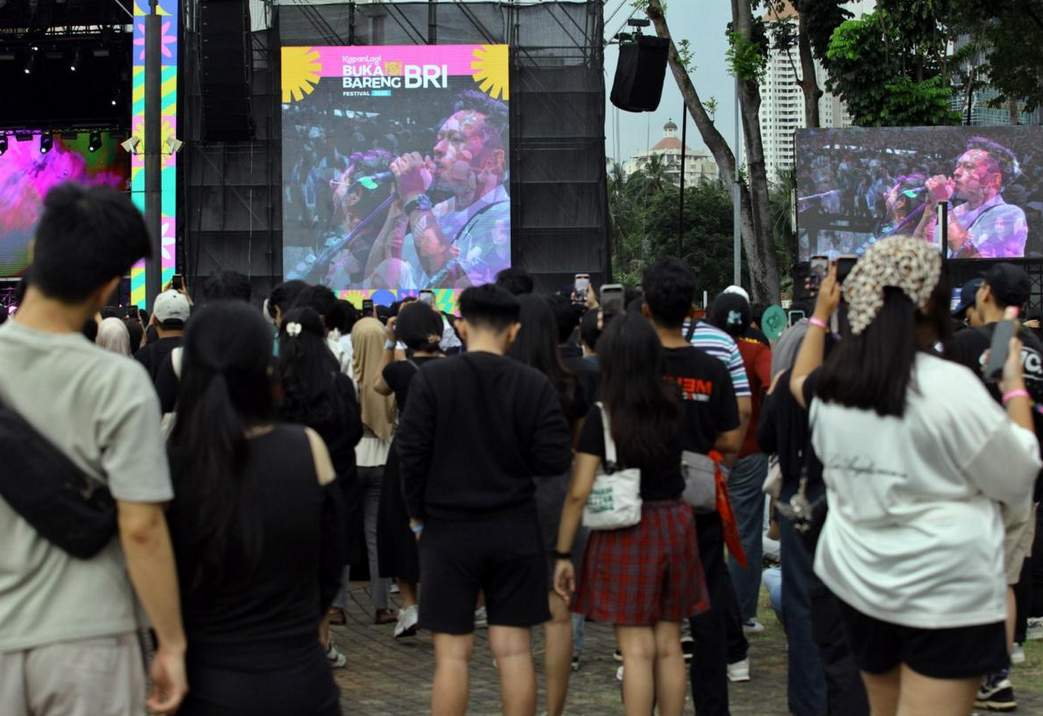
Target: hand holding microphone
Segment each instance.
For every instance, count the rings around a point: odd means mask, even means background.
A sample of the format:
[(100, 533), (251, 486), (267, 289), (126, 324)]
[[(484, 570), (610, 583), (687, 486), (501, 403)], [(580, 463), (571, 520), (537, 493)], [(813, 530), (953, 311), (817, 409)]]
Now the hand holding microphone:
[(392, 161), (389, 168), (396, 178), (398, 195), (404, 204), (425, 193), (433, 182), (433, 163), (429, 157), (423, 157), (417, 152), (410, 152)]
[(947, 202), (951, 200), (955, 190), (955, 181), (952, 179), (943, 175), (939, 175), (929, 178), (925, 183), (929, 198), (930, 203), (935, 204), (943, 202)]

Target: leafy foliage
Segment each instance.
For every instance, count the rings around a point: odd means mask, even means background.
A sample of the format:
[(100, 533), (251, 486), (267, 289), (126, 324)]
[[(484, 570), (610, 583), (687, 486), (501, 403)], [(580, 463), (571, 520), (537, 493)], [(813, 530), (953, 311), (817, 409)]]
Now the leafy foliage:
[[(894, 17), (883, 8), (858, 20), (847, 20), (834, 31), (827, 54), (828, 87), (843, 98), (856, 124), (862, 126), (927, 126), (957, 124), (961, 116), (950, 109), (952, 89), (943, 71), (947, 43), (942, 42), (939, 50), (933, 34), (916, 26), (916, 20), (923, 17), (910, 11)], [(898, 5), (897, 0), (888, 0), (880, 5)], [(939, 0), (926, 0), (925, 7), (937, 4)], [(944, 34), (940, 28), (936, 28), (940, 36)]]

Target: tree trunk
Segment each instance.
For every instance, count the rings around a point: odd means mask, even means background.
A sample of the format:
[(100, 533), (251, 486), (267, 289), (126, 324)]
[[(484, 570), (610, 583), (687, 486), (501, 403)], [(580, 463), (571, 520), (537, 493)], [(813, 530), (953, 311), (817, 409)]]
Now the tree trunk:
[[(742, 80), (738, 81), (741, 117), (746, 143), (749, 184), (748, 198), (753, 232), (743, 237), (749, 264), (752, 297), (756, 302), (773, 303), (779, 300), (780, 285), (772, 226), (767, 173), (759, 117), (761, 99), (757, 80)], [(753, 21), (752, 12), (748, 0), (732, 0), (733, 20), (734, 31), (747, 39), (751, 40)]]
[(807, 26), (806, 13), (799, 15), (798, 26), (798, 40), (801, 69), (801, 78), (800, 85), (804, 96), (806, 128), (817, 128), (821, 127), (819, 103), (823, 93), (818, 84), (810, 38)]
[[(752, 182), (760, 180), (762, 191), (751, 192), (748, 185), (740, 182), (740, 228), (750, 270), (752, 299), (757, 302), (773, 303), (779, 300), (779, 280), (771, 230), (766, 173), (759, 127), (759, 91), (755, 91), (756, 105), (753, 111), (754, 129), (756, 133), (756, 150), (750, 139), (750, 129), (744, 117)], [(670, 40), (669, 62), (672, 73), (684, 99), (687, 108), (704, 142), (716, 161), (722, 182), (729, 187), (738, 179), (735, 155), (709, 116), (678, 54), (667, 24), (660, 0), (649, 0), (647, 14), (654, 25), (658, 36)], [(740, 102), (746, 107), (745, 92), (740, 92)], [(747, 7), (747, 15), (751, 18), (746, 31), (748, 35), (752, 19)], [(754, 166), (759, 163), (759, 172), (754, 175)]]

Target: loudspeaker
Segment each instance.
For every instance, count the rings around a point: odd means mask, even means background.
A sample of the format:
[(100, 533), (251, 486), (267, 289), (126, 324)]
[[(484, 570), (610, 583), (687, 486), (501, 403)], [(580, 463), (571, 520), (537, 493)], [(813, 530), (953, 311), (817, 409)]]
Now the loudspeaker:
[(201, 69), (201, 85), (203, 112), (202, 121), (202, 136), (205, 141), (245, 141), (252, 137), (253, 132), (250, 108), (248, 65), (249, 12), (245, 0), (203, 0), (200, 4), (200, 19), (202, 52)]
[(636, 112), (656, 110), (660, 102), (668, 59), (669, 40), (653, 36), (638, 35), (635, 42), (625, 42), (620, 45), (619, 56), (611, 96), (611, 102), (620, 109)]

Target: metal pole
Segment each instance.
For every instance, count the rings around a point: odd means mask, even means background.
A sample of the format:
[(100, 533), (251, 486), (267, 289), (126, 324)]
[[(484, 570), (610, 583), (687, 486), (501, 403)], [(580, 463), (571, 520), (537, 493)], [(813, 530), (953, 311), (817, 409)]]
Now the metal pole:
[(437, 44), (437, 0), (428, 0), (428, 35), (427, 42), (432, 45)]
[(683, 101), (682, 110), (682, 122), (681, 155), (679, 206), (678, 231), (678, 258), (683, 258), (684, 253), (683, 248), (684, 218), (686, 158), (687, 105)]
[(734, 141), (735, 153), (735, 170), (732, 190), (733, 210), (733, 285), (741, 285), (741, 237), (740, 226), (741, 222), (740, 201), (740, 175), (742, 151), (741, 122), (739, 92), (739, 79), (735, 80), (735, 137)]
[(161, 45), (160, 41), (161, 19), (158, 13), (158, 0), (151, 0), (151, 12), (145, 19), (145, 125), (144, 148), (145, 219), (149, 229), (152, 246), (151, 255), (146, 266), (146, 298), (150, 312), (155, 298), (162, 290), (162, 197), (161, 176), (162, 166), (161, 145)]
[(949, 203), (944, 201), (937, 204), (937, 223), (936, 221), (937, 231), (940, 231), (941, 253), (943, 264), (947, 261), (949, 257), (948, 224), (948, 217)]

